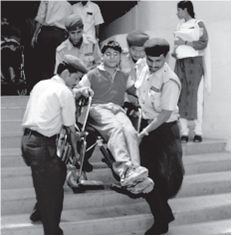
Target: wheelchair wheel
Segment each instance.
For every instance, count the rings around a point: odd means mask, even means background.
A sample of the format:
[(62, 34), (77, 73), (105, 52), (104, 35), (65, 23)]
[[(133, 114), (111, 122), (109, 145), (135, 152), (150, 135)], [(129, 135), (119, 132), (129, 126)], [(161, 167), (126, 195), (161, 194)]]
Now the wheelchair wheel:
[(20, 95), (24, 96), (27, 95), (27, 89), (26, 88), (24, 89), (17, 89), (17, 94)]
[(20, 81), (16, 86), (16, 90), (18, 95), (22, 95), (23, 96), (27, 95), (27, 91), (26, 84), (27, 83), (23, 82)]

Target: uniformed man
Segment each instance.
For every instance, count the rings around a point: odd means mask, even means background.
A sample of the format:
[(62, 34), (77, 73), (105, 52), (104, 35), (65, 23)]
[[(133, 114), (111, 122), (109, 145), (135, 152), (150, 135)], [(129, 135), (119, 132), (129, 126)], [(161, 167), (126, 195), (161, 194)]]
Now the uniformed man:
[(68, 16), (65, 23), (65, 26), (67, 30), (69, 35), (68, 39), (64, 41), (61, 45), (57, 47), (56, 52), (56, 61), (55, 74), (57, 70), (57, 67), (59, 64), (63, 59), (64, 55), (69, 54), (77, 57), (84, 63), (88, 70), (92, 69), (93, 68), (98, 64), (100, 63), (101, 59), (101, 53), (97, 42), (92, 36), (83, 34), (83, 27), (84, 27), (83, 23), (82, 18), (75, 14), (71, 14), (73, 15)]
[(124, 51), (122, 54), (121, 64), (120, 64), (122, 72), (130, 73), (133, 80), (135, 81), (136, 77), (135, 70), (134, 71), (135, 65), (135, 64), (140, 58), (144, 58), (145, 56), (144, 48), (144, 44), (149, 38), (149, 36), (144, 32), (140, 30), (136, 30), (129, 33), (126, 38), (128, 46), (128, 51)]
[[(145, 56), (144, 48), (144, 44), (149, 38), (149, 36), (144, 32), (140, 30), (136, 30), (129, 33), (126, 38), (128, 46), (128, 51), (124, 50), (122, 54), (120, 66), (122, 71), (130, 74), (131, 78), (135, 81), (136, 79), (135, 67), (136, 63), (140, 58), (144, 58)], [(125, 94), (125, 101), (124, 106), (127, 111), (128, 111), (128, 115), (130, 116), (131, 121), (136, 129), (137, 129), (138, 125), (138, 118), (136, 113), (130, 111), (133, 111), (134, 107), (138, 106), (138, 99), (128, 94)]]
[(65, 27), (65, 20), (67, 16), (72, 14), (73, 10), (71, 5), (68, 1), (64, 0), (58, 1), (53, 1), (41, 0), (40, 4), (36, 18), (35, 17), (36, 24), (33, 36), (31, 42), (31, 46), (36, 49), (37, 55), (36, 54), (37, 60), (38, 73), (36, 73), (37, 79), (38, 80), (50, 78), (53, 76), (55, 64), (55, 54), (56, 48), (67, 38), (67, 33)]
[[(66, 166), (57, 155), (57, 136), (60, 132), (63, 126), (66, 128), (68, 138), (72, 147), (74, 160), (78, 162), (79, 156), (77, 151), (76, 142), (78, 139), (75, 129), (75, 101), (73, 93), (71, 89), (75, 86), (87, 71), (86, 67), (81, 62), (78, 58), (70, 55), (66, 55), (63, 62), (58, 66), (57, 75), (49, 79), (41, 81), (34, 86), (29, 99), (24, 116), (22, 125), (24, 129), (24, 134), (22, 138), (22, 152), (25, 163), (29, 166), (31, 166), (33, 182), (36, 194), (37, 203), (33, 212), (30, 218), (33, 222), (40, 220), (42, 221), (45, 234), (56, 235), (63, 234), (62, 230), (59, 226), (63, 204), (64, 193), (63, 188), (66, 176)], [(76, 96), (80, 97), (81, 95), (88, 96), (90, 91), (89, 88), (83, 88), (75, 92)]]
[(138, 60), (136, 67), (137, 80), (135, 85), (137, 89), (139, 101), (142, 113), (142, 118), (141, 131), (138, 136), (141, 143), (140, 147), (141, 165), (148, 168), (150, 177), (156, 184), (152, 192), (145, 196), (153, 214), (155, 223), (145, 234), (152, 235), (165, 234), (168, 230), (168, 224), (175, 219), (168, 203), (168, 199), (175, 196), (180, 188), (183, 179), (184, 171), (182, 160), (182, 150), (178, 124), (177, 123), (179, 116), (177, 103), (180, 95), (181, 87), (179, 79), (166, 62), (166, 57), (169, 51), (169, 44), (165, 39), (154, 38), (147, 41), (144, 46), (146, 58)]

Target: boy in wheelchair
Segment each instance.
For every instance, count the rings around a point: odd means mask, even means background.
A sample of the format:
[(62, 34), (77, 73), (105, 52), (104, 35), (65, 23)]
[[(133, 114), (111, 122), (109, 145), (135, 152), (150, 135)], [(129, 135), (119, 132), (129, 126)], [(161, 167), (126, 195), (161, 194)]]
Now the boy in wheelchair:
[(89, 112), (88, 124), (95, 128), (100, 133), (107, 145), (108, 148), (115, 160), (112, 164), (112, 168), (114, 172), (120, 179), (120, 185), (129, 191), (136, 194), (141, 193), (148, 193), (153, 189), (154, 185), (153, 181), (148, 176), (148, 170), (144, 167), (140, 166), (139, 146), (137, 132), (133, 126), (125, 111), (122, 107), (124, 99), (125, 92), (130, 94), (136, 96), (136, 90), (134, 86), (134, 82), (128, 74), (124, 73), (117, 68), (120, 62), (122, 49), (120, 45), (115, 41), (110, 41), (102, 46), (102, 64), (90, 71), (83, 77), (78, 86), (83, 87), (89, 87), (93, 90), (94, 94)]

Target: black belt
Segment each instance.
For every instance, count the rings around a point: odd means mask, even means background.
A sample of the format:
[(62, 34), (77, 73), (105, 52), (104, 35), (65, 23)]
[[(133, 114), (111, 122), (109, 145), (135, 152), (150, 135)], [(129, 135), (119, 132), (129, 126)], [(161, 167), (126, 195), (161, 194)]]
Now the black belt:
[(57, 137), (57, 134), (50, 137), (45, 136), (38, 132), (34, 130), (28, 129), (30, 128), (25, 128), (24, 131), (24, 135), (33, 135), (38, 137), (42, 137), (50, 139), (53, 139)]
[(51, 29), (58, 30), (66, 32), (66, 30), (55, 26), (42, 26), (42, 29)]
[[(143, 122), (148, 125), (149, 124), (154, 120), (152, 119), (142, 119)], [(161, 125), (164, 125), (169, 126), (174, 124), (178, 122), (177, 121), (174, 121), (170, 122), (166, 122)]]

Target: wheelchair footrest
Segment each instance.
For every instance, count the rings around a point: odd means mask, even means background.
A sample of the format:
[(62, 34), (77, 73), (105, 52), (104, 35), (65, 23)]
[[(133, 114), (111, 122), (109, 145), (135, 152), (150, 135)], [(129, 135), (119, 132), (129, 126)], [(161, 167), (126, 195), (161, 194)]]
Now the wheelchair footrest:
[(81, 180), (79, 183), (80, 186), (104, 186), (105, 185), (102, 181), (90, 180)]

